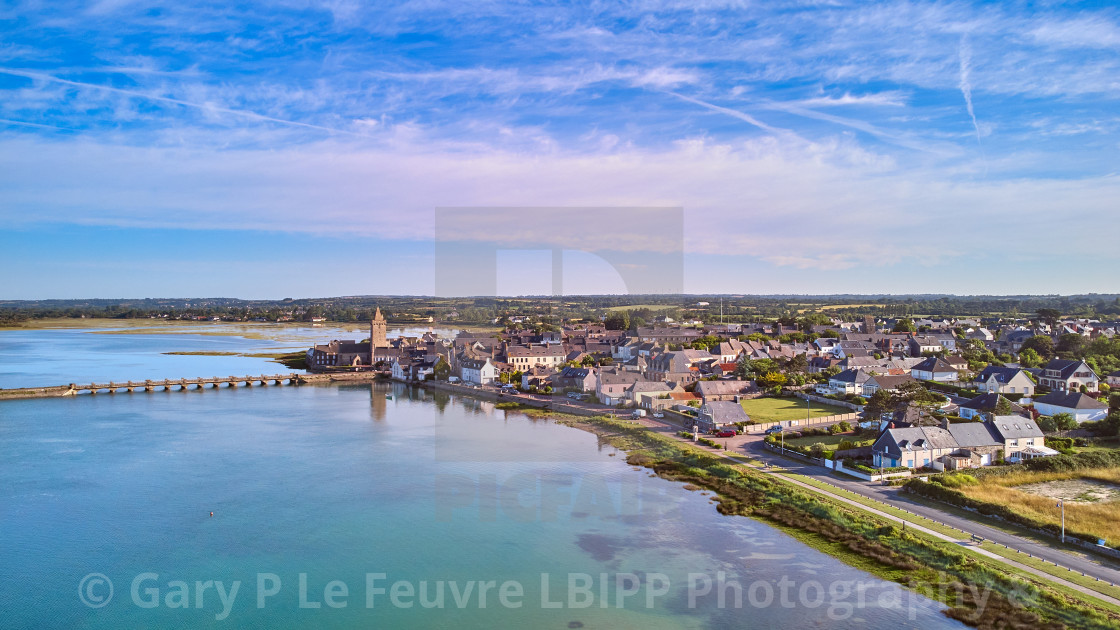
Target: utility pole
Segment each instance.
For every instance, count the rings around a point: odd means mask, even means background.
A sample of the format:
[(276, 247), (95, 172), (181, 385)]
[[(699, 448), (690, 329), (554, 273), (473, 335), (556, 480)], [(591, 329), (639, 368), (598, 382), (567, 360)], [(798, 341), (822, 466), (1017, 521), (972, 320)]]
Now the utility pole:
[(1059, 499), (1057, 506), (1061, 508), (1061, 541), (1064, 545), (1065, 541), (1065, 524), (1064, 501)]

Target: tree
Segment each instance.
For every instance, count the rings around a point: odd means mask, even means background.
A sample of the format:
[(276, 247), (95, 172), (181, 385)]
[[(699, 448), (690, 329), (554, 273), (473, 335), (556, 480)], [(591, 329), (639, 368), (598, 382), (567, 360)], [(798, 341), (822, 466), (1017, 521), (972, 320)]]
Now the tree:
[(1057, 345), (1056, 352), (1062, 356), (1068, 358), (1080, 358), (1085, 342), (1084, 337), (1075, 333), (1067, 333), (1060, 336)]
[(797, 373), (805, 372), (808, 367), (808, 361), (805, 354), (798, 354), (791, 358), (786, 364), (786, 372)]
[(770, 371), (770, 372), (766, 372), (757, 378), (757, 382), (760, 387), (779, 387), (785, 384), (788, 378), (782, 373)]
[(737, 377), (744, 380), (749, 379), (753, 372), (753, 366), (749, 356), (744, 353), (737, 363), (735, 372)]
[(1037, 312), (1039, 319), (1048, 324), (1052, 328), (1056, 326), (1058, 320), (1061, 316), (1061, 310), (1050, 308), (1039, 308)]
[(869, 418), (877, 420), (891, 409), (893, 409), (895, 404), (894, 397), (890, 396), (890, 392), (884, 389), (877, 389), (871, 396), (864, 408), (865, 412)]
[(891, 331), (897, 333), (914, 332), (917, 330), (916, 329), (911, 319), (907, 318), (902, 318), (897, 321)]
[(1041, 366), (1045, 361), (1034, 348), (1028, 348), (1020, 352), (1019, 358), (1019, 362), (1022, 367), (1030, 368)]
[(1033, 350), (1044, 360), (1048, 360), (1054, 356), (1054, 347), (1052, 339), (1048, 336), (1039, 335), (1035, 335), (1025, 341), (1020, 348), (1020, 354), (1026, 350)]
[(1011, 415), (1012, 409), (1010, 401), (1002, 396), (998, 396), (994, 411), (995, 415)]
[(1073, 430), (1078, 428), (1079, 424), (1070, 413), (1063, 412), (1063, 413), (1054, 414), (1052, 417), (1058, 429), (1062, 431)]
[(433, 375), (436, 380), (447, 381), (450, 374), (451, 368), (445, 359), (441, 356), (438, 360), (433, 369)]
[(604, 321), (604, 325), (609, 330), (628, 330), (630, 326), (630, 318), (627, 310), (617, 310), (609, 312)]

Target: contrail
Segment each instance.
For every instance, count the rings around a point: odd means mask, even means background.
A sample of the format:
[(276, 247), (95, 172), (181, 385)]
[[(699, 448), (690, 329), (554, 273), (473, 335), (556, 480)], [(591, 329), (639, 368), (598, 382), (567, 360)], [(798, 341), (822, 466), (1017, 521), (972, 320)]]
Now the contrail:
[(789, 130), (774, 127), (762, 122), (750, 115), (736, 110), (719, 106), (674, 92), (665, 92), (671, 95), (686, 101), (708, 109), (729, 115), (768, 132), (776, 134), (789, 133)]
[(129, 96), (137, 98), (172, 104), (207, 111), (227, 114), (261, 121), (306, 128), (361, 137), (371, 137), (365, 134), (307, 123), (276, 118), (244, 110), (238, 110), (216, 106), (211, 104), (200, 104), (173, 98), (139, 92), (98, 84), (81, 82), (64, 79), (43, 73), (0, 67), (0, 74), (5, 74), (84, 88), (100, 90)]
[(959, 52), (959, 87), (965, 100), (967, 110), (969, 114), (974, 127), (978, 144), (982, 147), (980, 131), (978, 125), (973, 106), (970, 81), (971, 65), (971, 48), (968, 39), (967, 34), (963, 34), (961, 38)]

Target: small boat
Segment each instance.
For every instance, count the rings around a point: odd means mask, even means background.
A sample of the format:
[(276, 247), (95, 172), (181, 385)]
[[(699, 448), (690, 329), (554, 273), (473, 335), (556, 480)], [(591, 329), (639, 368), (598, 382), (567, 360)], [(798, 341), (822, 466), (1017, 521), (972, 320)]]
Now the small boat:
[(389, 394), (386, 394), (385, 398), (388, 400), (393, 400), (393, 395)]

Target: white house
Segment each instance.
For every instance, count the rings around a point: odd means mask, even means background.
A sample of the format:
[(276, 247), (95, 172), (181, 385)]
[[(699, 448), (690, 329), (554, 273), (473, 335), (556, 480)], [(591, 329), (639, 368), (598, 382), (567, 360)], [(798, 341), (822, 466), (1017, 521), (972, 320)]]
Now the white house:
[(911, 370), (911, 376), (918, 380), (941, 382), (952, 382), (958, 380), (958, 371), (943, 359), (939, 357), (929, 357), (920, 363), (914, 366)]
[(1042, 415), (1053, 415), (1059, 413), (1068, 413), (1078, 422), (1094, 421), (1104, 419), (1108, 413), (1108, 406), (1084, 394), (1078, 392), (1070, 393), (1055, 391), (1034, 400), (1035, 409)]
[(1035, 388), (1034, 383), (1023, 369), (997, 366), (988, 366), (976, 376), (973, 382), (979, 392), (988, 393), (1033, 395)]
[(482, 385), (490, 384), (496, 381), (498, 377), (498, 369), (493, 364), (489, 358), (483, 359), (465, 359), (460, 362), (461, 377), (464, 382)]
[(1053, 359), (1043, 368), (1039, 378), (1039, 384), (1048, 387), (1057, 392), (1079, 391), (1083, 385), (1089, 393), (1097, 391), (1099, 379), (1095, 372), (1083, 361), (1071, 360)]

